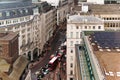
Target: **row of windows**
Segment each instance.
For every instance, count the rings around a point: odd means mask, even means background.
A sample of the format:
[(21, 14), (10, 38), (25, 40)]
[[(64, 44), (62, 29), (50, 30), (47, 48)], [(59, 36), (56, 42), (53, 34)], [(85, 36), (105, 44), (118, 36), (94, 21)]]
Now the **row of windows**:
[[(6, 16), (10, 16), (12, 12), (13, 15), (21, 14), (28, 13), (28, 9), (24, 9), (22, 10), (12, 10), (11, 12), (9, 11), (5, 11)], [(1, 13), (0, 11), (0, 17), (4, 16), (3, 15), (2, 11)]]
[(14, 23), (12, 24), (24, 21), (26, 21), (30, 20), (30, 17), (26, 16), (28, 17), (23, 17), (18, 19), (14, 19), (8, 20), (0, 21), (0, 25), (10, 24)]
[[(98, 26), (76, 26), (76, 29), (98, 29), (96, 28), (101, 29), (101, 26), (96, 27)], [(71, 29), (73, 29), (73, 26), (71, 26)]]
[[(74, 45), (73, 41), (70, 41), (70, 46), (73, 46)], [(79, 44), (79, 40), (78, 42), (77, 40), (75, 44)]]
[(120, 23), (105, 23), (105, 25), (104, 23), (105, 27), (120, 27)]
[[(81, 32), (76, 32), (76, 36), (75, 37), (77, 38), (81, 38), (82, 37)], [(70, 38), (72, 38), (75, 36), (73, 34), (75, 33), (71, 32), (70, 33)]]
[(116, 18), (118, 17), (114, 18), (104, 18), (104, 20), (120, 20), (120, 17)]

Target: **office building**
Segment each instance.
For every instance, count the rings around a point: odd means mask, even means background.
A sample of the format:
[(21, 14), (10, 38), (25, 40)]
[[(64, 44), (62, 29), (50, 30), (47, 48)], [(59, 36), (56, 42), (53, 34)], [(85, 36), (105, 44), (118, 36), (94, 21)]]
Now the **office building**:
[(103, 23), (102, 19), (92, 16), (84, 16), (76, 15), (72, 15), (68, 17), (67, 22), (67, 80), (76, 80), (75, 77), (75, 69), (74, 71), (75, 67), (75, 44), (79, 44), (83, 43), (82, 36), (82, 31), (104, 31), (104, 21)]
[(120, 78), (120, 73), (119, 62), (120, 44), (119, 46), (120, 42), (120, 35), (119, 37), (120, 32), (107, 32), (104, 31), (100, 32), (92, 32), (88, 34), (88, 32), (83, 32), (83, 37), (84, 43), (82, 44), (76, 45), (76, 68), (75, 66), (76, 74), (76, 78), (77, 78), (76, 80), (84, 79), (91, 80), (119, 80)]

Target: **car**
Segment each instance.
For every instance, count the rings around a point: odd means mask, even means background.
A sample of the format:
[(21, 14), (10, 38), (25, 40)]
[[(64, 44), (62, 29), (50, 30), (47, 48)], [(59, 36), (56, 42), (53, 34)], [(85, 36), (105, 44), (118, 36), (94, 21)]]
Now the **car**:
[(41, 80), (44, 76), (44, 74), (42, 73), (37, 76), (37, 80)]
[(40, 73), (40, 71), (36, 71), (35, 74), (35, 75), (39, 75)]
[(42, 73), (45, 75), (49, 73), (49, 69), (47, 69)]

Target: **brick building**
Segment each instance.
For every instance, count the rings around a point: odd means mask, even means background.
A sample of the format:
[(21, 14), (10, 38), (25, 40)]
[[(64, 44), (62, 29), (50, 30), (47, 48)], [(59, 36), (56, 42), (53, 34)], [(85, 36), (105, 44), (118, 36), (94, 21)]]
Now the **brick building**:
[(9, 63), (11, 64), (12, 63), (18, 58), (18, 34), (11, 32), (0, 32), (0, 57), (4, 59)]

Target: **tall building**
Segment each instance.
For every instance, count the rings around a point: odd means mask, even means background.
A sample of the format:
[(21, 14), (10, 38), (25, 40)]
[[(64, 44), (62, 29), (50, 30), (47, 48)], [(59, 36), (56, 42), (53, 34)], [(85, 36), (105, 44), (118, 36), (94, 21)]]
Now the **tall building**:
[(66, 17), (66, 15), (67, 15), (69, 11), (69, 7), (68, 2), (74, 1), (72, 0), (68, 1), (70, 0), (40, 0), (42, 1), (46, 1), (57, 9), (57, 25), (59, 25), (65, 21)]
[(11, 31), (19, 33), (19, 55), (22, 55), (28, 53), (30, 51), (31, 51), (30, 45), (32, 45), (33, 41), (34, 38), (33, 37), (34, 35), (32, 34), (36, 31), (33, 30), (33, 27), (31, 22), (33, 18), (33, 8), (35, 7), (30, 0), (19, 0), (21, 1), (17, 0), (7, 1), (2, 0), (0, 3), (0, 7), (1, 5), (0, 10), (0, 30), (5, 31)]
[(19, 35), (15, 33), (11, 32), (0, 32), (0, 58), (2, 58), (6, 60), (9, 64), (13, 64), (13, 62), (17, 59), (19, 54), (17, 53), (19, 52), (18, 47), (18, 39)]
[(76, 58), (75, 55), (75, 44), (81, 44), (85, 41), (82, 40), (82, 31), (104, 31), (104, 21), (103, 23), (102, 19), (92, 16), (84, 16), (76, 15), (72, 15), (68, 17), (67, 22), (67, 80), (76, 80), (75, 75), (75, 61), (76, 63), (75, 58)]
[[(19, 55), (25, 55), (29, 60), (33, 60), (37, 58), (41, 54), (44, 47), (44, 44), (50, 39), (53, 34), (54, 31), (56, 27), (57, 21), (56, 23), (57, 14), (56, 9), (46, 2), (37, 1), (27, 0), (20, 0), (4, 1), (4, 0), (0, 2), (0, 31), (11, 31), (19, 33)], [(43, 35), (44, 33), (44, 37)]]

